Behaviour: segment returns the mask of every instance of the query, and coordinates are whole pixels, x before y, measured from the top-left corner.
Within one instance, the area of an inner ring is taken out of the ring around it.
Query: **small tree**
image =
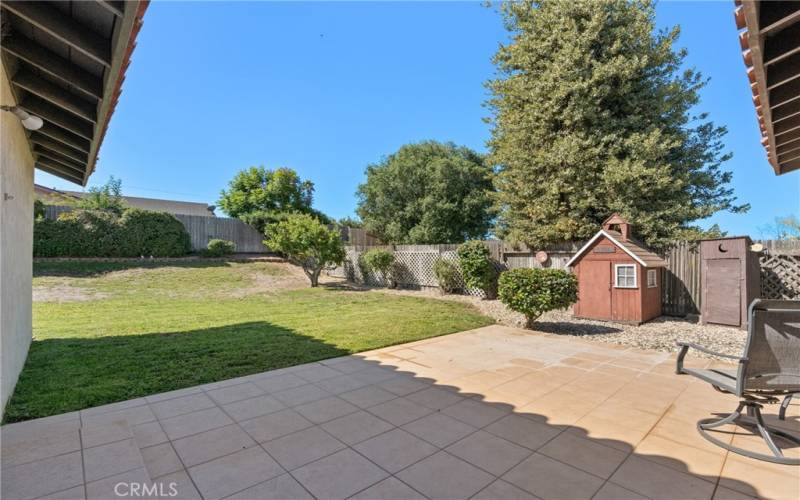
[[[767,225],[758,229],[762,232],[766,234],[768,238],[783,240],[800,240],[800,219],[793,215],[791,215],[784,217],[776,217],[774,225]]]
[[[290,214],[282,221],[268,227],[265,245],[274,251],[284,254],[289,261],[301,267],[310,280],[312,287],[317,287],[320,273],[324,267],[341,263],[345,256],[344,248],[338,231],[334,229],[329,229],[315,217],[309,214]]]
[[[531,328],[536,319],[547,311],[569,307],[577,300],[577,279],[575,275],[559,269],[520,268],[502,272],[499,278],[499,298],[501,302],[511,309],[526,316],[526,327]]]
[[[121,192],[121,180],[111,176],[105,185],[97,187],[91,187],[81,198],[76,204],[78,208],[86,210],[101,210],[119,215],[124,211],[125,207]]]
[[[471,288],[477,288],[483,290],[487,298],[494,298],[496,272],[491,259],[488,247],[478,240],[473,240],[465,243],[458,248],[457,252],[459,263],[466,285]]]
[[[451,260],[440,258],[435,261],[433,269],[437,279],[439,286],[443,293],[453,293],[459,289],[459,268],[457,263]]]
[[[393,253],[387,250],[379,249],[373,249],[364,253],[361,257],[362,263],[366,268],[374,273],[379,274],[383,281],[391,288],[395,288],[396,284],[392,271],[394,264],[395,258]]]

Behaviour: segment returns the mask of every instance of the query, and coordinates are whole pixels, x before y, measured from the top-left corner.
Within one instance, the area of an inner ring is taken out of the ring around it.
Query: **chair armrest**
[[[683,374],[683,361],[689,349],[694,349],[702,352],[708,354],[727,359],[735,360],[740,363],[747,362],[747,358],[725,354],[708,349],[694,343],[678,341],[676,344],[681,348],[678,355],[676,367],[676,374]]]

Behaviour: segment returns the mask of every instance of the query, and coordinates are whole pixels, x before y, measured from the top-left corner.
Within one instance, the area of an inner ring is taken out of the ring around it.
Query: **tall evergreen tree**
[[[722,210],[745,211],[748,205],[738,206],[729,185],[731,174],[720,167],[731,156],[723,151],[724,127],[715,126],[704,113],[694,117],[691,110],[699,101],[698,91],[708,82],[695,69],[681,69],[687,51],[673,49],[680,28],[655,32],[655,5],[649,1],[613,0],[591,1],[527,0],[502,4],[501,11],[512,39],[500,47],[494,58],[500,77],[487,83],[492,95],[488,103],[492,113],[491,159],[500,168],[496,177],[499,235],[535,246],[590,237],[606,217],[616,211],[635,223],[637,235],[651,245],[661,246],[676,238],[699,234],[692,222]]]

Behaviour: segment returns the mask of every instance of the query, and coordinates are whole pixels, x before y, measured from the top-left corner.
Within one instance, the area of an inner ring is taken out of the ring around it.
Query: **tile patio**
[[[144,496],[183,499],[346,499],[467,499],[668,499],[800,498],[800,469],[756,461],[724,451],[702,439],[695,430],[695,420],[734,408],[735,400],[693,379],[674,375],[674,356],[564,338],[499,326],[485,328],[342,357],[2,427],[2,498],[7,500],[60,499],[109,499]],[[760,446],[742,429],[728,428],[717,434],[747,446]],[[783,427],[800,432],[800,405],[794,404]],[[766,408],[774,425],[776,408]]]

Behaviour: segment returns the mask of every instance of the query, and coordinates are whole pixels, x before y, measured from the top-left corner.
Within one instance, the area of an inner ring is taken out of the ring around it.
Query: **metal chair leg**
[[[734,412],[720,419],[714,418],[705,419],[698,421],[697,426],[698,432],[707,440],[723,448],[738,454],[759,460],[788,465],[800,465],[800,459],[785,457],[779,447],[775,444],[773,436],[778,436],[800,446],[800,438],[778,429],[768,426],[764,421],[760,410],[762,405],[749,401],[741,401]],[[728,424],[736,424],[746,426],[755,427],[771,451],[771,455],[763,454],[740,448],[724,442],[711,435],[707,431]],[[742,409],[747,405],[747,415],[742,415]]]
[[[786,412],[791,401],[794,395],[795,394],[788,394],[783,400],[780,406],[778,419],[779,418],[781,420],[785,420]]]

